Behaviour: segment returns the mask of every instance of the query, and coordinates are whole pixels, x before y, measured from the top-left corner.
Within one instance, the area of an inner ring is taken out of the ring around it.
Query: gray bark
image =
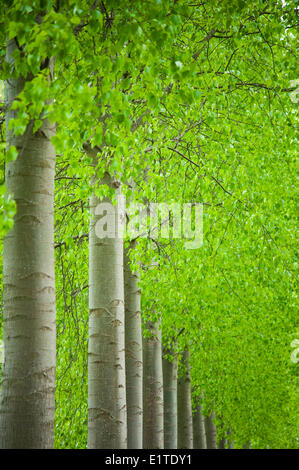
[[[206,438],[205,431],[204,418],[201,412],[201,408],[199,404],[193,414],[193,448],[196,449],[206,449]]]
[[[144,413],[143,422],[143,447],[147,449],[162,449],[164,446],[164,417],[163,394],[162,350],[161,345],[161,331],[159,322],[155,323],[149,322],[147,326],[151,334],[151,338],[143,338],[143,409]]]
[[[173,354],[173,351],[169,351],[173,357],[173,361],[169,361],[167,358],[163,358],[163,379],[164,401],[164,449],[177,449],[177,369],[178,367],[177,356]]]
[[[24,135],[16,137],[8,127],[10,119],[16,117],[16,111],[8,111],[6,117],[6,137],[9,145],[15,145],[19,152],[18,158],[6,165],[6,186],[18,205],[13,227],[6,236],[4,242],[4,269],[3,275],[4,330],[5,362],[2,369],[2,383],[0,413],[0,448],[52,448],[54,436],[55,384],[56,343],[55,312],[54,234],[53,213],[55,161],[55,150],[50,140],[54,133],[54,129],[46,120],[37,132],[33,133],[33,127],[30,123]],[[9,79],[6,85],[6,98],[8,107],[24,86],[25,79]],[[7,60],[12,63],[12,54],[16,47],[14,40],[10,40],[7,49]]]
[[[221,440],[220,438],[218,445],[218,449],[225,449],[225,440],[223,437]]]
[[[225,449],[227,445],[227,441],[224,435],[221,439],[218,439],[218,436],[217,438],[218,442],[217,446],[219,450],[220,449]],[[223,435],[224,428],[224,424],[222,420],[221,421],[221,425],[220,423],[216,429],[216,432],[217,436],[220,435],[221,434]]]
[[[121,449],[127,446],[126,386],[125,372],[124,299],[123,248],[123,240],[121,235],[117,236],[116,229],[124,225],[124,202],[119,186],[106,174],[101,183],[115,187],[117,204],[112,207],[107,197],[102,201],[110,206],[105,216],[100,219],[99,204],[97,197],[93,194],[90,201],[90,209],[91,213],[89,251],[90,260],[89,265],[90,286],[89,297],[89,340],[88,363],[88,447],[106,449],[117,448]],[[99,238],[99,229],[105,217],[107,224],[107,233],[105,238]]]
[[[242,445],[242,449],[250,449],[250,443],[246,443]]]
[[[214,411],[212,414],[206,417],[205,418],[205,427],[206,435],[207,449],[215,449],[217,448],[216,435],[216,427],[214,423],[215,416]]]
[[[183,375],[179,378],[178,383],[178,449],[193,449],[193,436],[192,413],[191,390],[191,382],[189,361],[190,355],[189,351],[185,351],[182,357],[182,361]]]
[[[142,449],[143,423],[143,385],[142,380],[143,376],[142,351],[142,332],[141,321],[140,290],[138,283],[140,274],[131,272],[128,253],[126,251],[124,259],[125,289],[125,339],[126,361],[126,385],[127,407],[127,419],[128,449]]]
[[[234,449],[234,443],[232,439],[231,438],[231,431],[229,428],[227,440],[227,444],[229,449]]]

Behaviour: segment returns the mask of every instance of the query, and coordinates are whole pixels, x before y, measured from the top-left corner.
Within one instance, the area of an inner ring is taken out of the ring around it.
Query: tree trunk
[[[170,350],[170,355],[174,356],[172,361],[170,361],[166,358],[163,358],[163,379],[164,401],[164,449],[177,449],[177,369],[178,365],[177,360],[177,356]]]
[[[163,449],[164,445],[164,429],[163,383],[162,360],[161,335],[160,323],[149,322],[147,326],[151,334],[151,338],[143,338],[143,408],[144,412],[143,429],[143,447],[147,449]]]
[[[8,127],[10,119],[16,117],[16,111],[8,111],[6,117],[6,136],[8,145],[15,145],[19,152],[18,158],[6,165],[6,186],[9,192],[13,194],[17,205],[17,211],[14,221],[14,225],[5,238],[4,243],[4,292],[3,296],[4,308],[4,332],[5,362],[2,369],[2,382],[0,414],[0,448],[52,448],[54,435],[56,338],[55,319],[54,225],[53,216],[55,162],[55,150],[49,138],[54,135],[54,128],[46,121],[36,133],[32,132],[33,127],[30,123],[24,135],[16,137]],[[8,107],[24,86],[25,79],[10,79],[6,84],[6,98]],[[12,54],[16,47],[14,40],[10,40],[7,49],[7,61],[12,62]]]
[[[206,439],[205,432],[204,419],[202,414],[200,405],[198,405],[193,415],[193,448],[196,449],[206,449]]]
[[[225,439],[224,438],[220,439],[220,440],[218,444],[218,449],[225,449]]]
[[[220,423],[216,428],[216,441],[218,441],[217,446],[218,449],[225,449],[225,437],[223,437],[220,439],[218,439],[218,435],[219,437],[222,433],[223,435],[224,425],[224,424],[220,417]]]
[[[140,294],[140,289],[138,285],[139,277],[139,273],[132,273],[130,267],[130,261],[127,251],[124,258],[125,290],[125,337],[126,359],[126,386],[127,408],[128,449],[142,449],[143,419],[143,405],[142,398],[143,394],[142,371],[142,336],[141,317]]]
[[[189,351],[184,351],[182,359],[182,369],[183,375],[179,378],[178,383],[178,449],[193,449],[193,437],[192,414],[191,389],[191,382],[189,361],[190,355]]]
[[[228,432],[227,443],[229,449],[234,449],[234,443],[232,439],[231,441],[231,431],[229,428]]]
[[[242,449],[250,449],[250,443],[246,443],[242,445]]]
[[[88,381],[88,448],[111,449],[126,448],[127,440],[126,394],[125,370],[124,301],[123,248],[123,240],[121,234],[116,232],[124,225],[124,200],[118,185],[107,173],[100,183],[115,187],[117,204],[113,206],[107,197],[100,204],[98,198],[93,194],[90,201],[91,221],[90,225],[89,300],[89,307],[90,313],[89,324]]]
[[[206,435],[207,449],[215,449],[217,448],[216,437],[216,427],[213,420],[215,416],[214,411],[212,414],[206,417],[205,418],[205,427]]]

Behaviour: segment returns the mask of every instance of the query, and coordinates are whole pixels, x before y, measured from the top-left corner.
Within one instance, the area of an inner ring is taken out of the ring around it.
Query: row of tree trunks
[[[128,251],[124,253],[123,240],[121,234],[125,216],[124,200],[119,184],[107,173],[100,181],[94,176],[93,185],[105,184],[115,189],[117,203],[105,215],[107,225],[106,236],[102,237],[97,232],[97,223],[103,226],[101,204],[113,205],[107,197],[101,203],[94,193],[90,200],[89,283],[88,416],[88,448],[151,448],[155,449],[172,448],[216,448],[216,430],[211,416],[205,419],[206,437],[204,431],[204,423],[199,406],[192,417],[190,366],[189,350],[183,353],[179,380],[177,357],[169,350],[174,360],[162,359],[161,328],[159,322],[150,322],[147,326],[151,336],[142,339],[140,296],[137,273],[131,273]],[[15,145],[19,151],[19,158],[6,166],[6,185],[17,201],[17,213],[13,228],[6,237],[4,243],[4,329],[5,361],[3,365],[0,416],[0,448],[53,448],[55,398],[55,365],[56,347],[55,316],[54,237],[53,211],[54,197],[55,151],[50,139],[55,132],[46,120],[38,132],[33,133],[30,125],[24,136],[16,137],[7,129],[8,145]],[[6,99],[8,106],[24,87],[25,79],[15,79],[6,84]],[[12,54],[16,46],[11,40],[7,49],[7,59],[12,63]],[[16,116],[15,110],[6,113],[6,129],[10,119]]]

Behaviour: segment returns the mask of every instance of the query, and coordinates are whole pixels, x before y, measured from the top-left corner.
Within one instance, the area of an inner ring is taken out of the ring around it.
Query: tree
[[[165,349],[162,363],[163,371],[163,384],[164,416],[164,449],[177,449],[177,385],[178,363],[177,355],[172,348],[172,350]]]
[[[196,449],[205,449],[206,447],[206,436],[205,429],[204,418],[201,412],[201,407],[202,406],[198,405],[197,406],[194,413],[193,414],[193,448]]]
[[[124,257],[125,300],[125,341],[126,363],[127,420],[128,446],[129,449],[135,449],[142,448],[143,422],[143,367],[142,344],[141,307],[139,280],[139,272],[132,272],[130,264],[129,250],[125,250]]]
[[[193,437],[192,414],[191,389],[191,385],[190,366],[189,360],[190,354],[189,350],[185,350],[182,355],[181,370],[179,371],[178,388],[178,449],[193,449]]]
[[[88,405],[88,448],[126,448],[127,442],[127,418],[125,364],[125,327],[124,304],[123,244],[122,231],[125,215],[124,199],[120,189],[119,183],[106,174],[100,183],[116,187],[116,205],[112,206],[112,201],[106,197],[100,205],[98,197],[92,195],[90,205],[91,215],[89,252],[90,256],[89,269],[90,274],[89,289],[89,309],[90,313],[89,330]]]
[[[217,448],[216,435],[216,427],[214,422],[215,414],[214,412],[209,415],[205,417],[205,427],[206,435],[207,449],[215,449]]]
[[[160,321],[147,323],[148,335],[143,340],[143,448],[148,449],[162,449],[164,446],[164,414],[163,391],[162,351],[161,338],[161,330]]]
[[[43,121],[39,129],[35,129],[33,121],[28,124],[24,132],[19,133],[13,123],[17,115],[14,104],[19,95],[30,87],[30,78],[21,74],[13,60],[19,50],[17,41],[14,37],[7,44],[7,61],[16,72],[16,76],[6,81],[6,140],[11,149],[15,149],[19,157],[7,163],[5,183],[7,189],[18,205],[13,227],[6,236],[4,242],[4,271],[3,275],[4,297],[4,329],[5,361],[2,372],[1,406],[0,413],[0,448],[53,448],[54,429],[56,336],[53,213],[55,158],[55,151],[50,139],[55,133],[54,127],[47,120]]]

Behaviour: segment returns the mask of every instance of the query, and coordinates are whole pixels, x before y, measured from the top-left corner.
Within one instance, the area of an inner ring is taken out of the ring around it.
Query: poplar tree
[[[56,338],[54,250],[54,192],[55,150],[50,140],[55,134],[55,127],[45,119],[37,127],[32,119],[21,129],[16,126],[18,113],[15,105],[19,96],[26,93],[34,83],[30,68],[20,69],[21,64],[14,61],[21,50],[16,35],[8,41],[6,59],[11,75],[6,82],[6,138],[9,155],[15,158],[6,163],[5,184],[7,190],[17,203],[13,226],[6,235],[4,241],[3,296],[4,340],[5,360],[2,371],[2,379],[0,417],[0,448],[53,448],[54,437]],[[50,72],[49,81],[53,75],[53,60],[48,58]],[[39,17],[31,19],[31,26],[38,24]],[[38,64],[38,73],[42,73],[43,64]]]
[[[129,253],[129,248],[124,251],[124,271],[125,293],[125,343],[126,365],[126,383],[127,415],[128,448],[136,449],[142,448],[143,438],[143,365],[142,342],[141,307],[141,295],[139,283],[140,277],[139,273],[132,271]]]

